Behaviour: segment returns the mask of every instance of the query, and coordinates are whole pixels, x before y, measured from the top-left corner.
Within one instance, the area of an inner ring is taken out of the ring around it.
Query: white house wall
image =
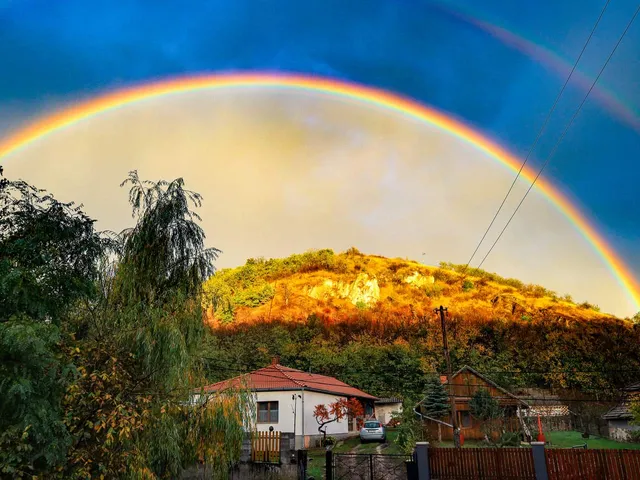
[[[259,431],[269,431],[269,427],[273,426],[274,431],[278,431],[288,433],[294,433],[294,415],[293,411],[294,401],[292,398],[293,393],[297,394],[300,392],[288,391],[274,391],[270,392],[256,392],[255,397],[255,402],[277,401],[279,410],[278,423],[257,423],[257,411],[255,416],[256,422],[256,429]],[[300,415],[301,406],[298,398],[298,410],[297,414]],[[296,434],[300,434],[299,425],[296,429]],[[301,424],[299,421],[295,423]],[[255,408],[257,409],[257,403]]]
[[[397,403],[395,404],[385,404],[375,405],[375,410],[376,418],[385,425],[391,420],[394,413],[402,413],[402,403]]]
[[[261,391],[254,394],[255,402],[278,401],[279,413],[278,423],[255,423],[256,431],[269,431],[269,427],[273,427],[273,430],[285,433],[296,433],[296,448],[317,444],[322,434],[318,431],[318,423],[313,415],[316,405],[323,404],[327,406],[342,397],[331,394],[301,390],[297,391]],[[326,427],[327,434],[340,437],[349,433],[348,420],[345,418],[340,421],[328,423]],[[294,393],[297,404],[295,431],[294,428]],[[304,396],[304,407],[302,400],[298,395]]]
[[[304,418],[305,424],[305,435],[321,435],[318,430],[318,424],[313,414],[316,405],[323,404],[327,406],[341,398],[346,398],[333,395],[316,392],[305,391],[305,413]],[[328,435],[344,434],[348,433],[348,422],[346,417],[340,421],[327,424],[326,429]]]

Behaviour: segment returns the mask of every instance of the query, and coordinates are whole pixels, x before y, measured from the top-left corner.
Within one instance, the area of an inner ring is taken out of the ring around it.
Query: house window
[[[461,428],[470,428],[472,425],[471,416],[469,411],[460,411],[458,412],[459,416],[459,424]]]
[[[260,423],[278,423],[279,413],[279,408],[278,401],[271,401],[267,402],[257,402],[258,411],[257,422]]]

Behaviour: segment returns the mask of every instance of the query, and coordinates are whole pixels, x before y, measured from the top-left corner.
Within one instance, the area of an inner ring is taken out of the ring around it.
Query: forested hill
[[[281,259],[249,259],[244,266],[220,271],[205,284],[210,320],[217,323],[265,321],[272,319],[303,320],[313,313],[337,320],[351,316],[354,312],[379,318],[398,317],[409,319],[428,314],[434,306],[443,305],[460,314],[473,312],[474,318],[483,319],[500,318],[526,321],[542,317],[561,317],[570,320],[610,320],[615,317],[600,312],[598,307],[587,303],[575,304],[569,295],[561,296],[538,285],[527,285],[516,279],[505,278],[482,270],[446,263],[437,268],[398,258],[391,259],[373,255],[365,255],[353,248],[343,254],[336,254],[330,250],[311,251]]]
[[[640,327],[631,321],[603,313],[588,303],[578,304],[545,288],[474,269],[464,270],[462,266],[443,264],[437,268],[410,261],[362,254],[354,248],[340,255],[325,249],[278,259],[250,259],[244,266],[220,271],[205,283],[205,301],[208,321],[213,332],[211,349],[217,360],[210,364],[208,376],[213,379],[225,378],[232,371],[245,371],[265,365],[275,353],[284,365],[333,375],[377,395],[418,395],[426,377],[444,370],[440,321],[432,310],[439,305],[448,306],[449,343],[454,368],[471,365],[507,387],[548,387],[570,389],[589,395],[611,392],[636,378],[640,367]]]

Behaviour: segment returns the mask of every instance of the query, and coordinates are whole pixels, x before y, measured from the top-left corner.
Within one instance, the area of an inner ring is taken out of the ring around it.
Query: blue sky
[[[432,3],[421,0],[270,0],[184,1],[0,0],[0,130],[0,136],[39,112],[71,100],[130,83],[190,72],[244,70],[281,70],[326,75],[389,89],[409,96],[460,118],[520,155],[525,154],[563,82],[557,73],[464,21],[457,20]],[[576,201],[636,270],[640,273],[640,226],[638,184],[640,169],[640,135],[596,102],[589,101],[544,174]],[[453,1],[440,3],[448,9],[472,12],[477,18],[502,26],[573,61],[604,3],[589,0],[556,2],[548,0],[525,2],[485,0],[479,8],[476,2]],[[600,82],[634,111],[640,110],[640,19],[633,26]],[[580,69],[593,77],[636,8],[635,0],[613,0]],[[582,89],[569,88],[531,162],[540,165],[582,97]],[[504,192],[495,192],[497,206]]]

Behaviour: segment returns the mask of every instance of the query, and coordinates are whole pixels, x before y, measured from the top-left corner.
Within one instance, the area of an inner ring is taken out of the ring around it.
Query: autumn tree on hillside
[[[348,399],[341,398],[327,406],[323,404],[316,405],[313,414],[319,426],[318,430],[323,436],[323,445],[326,445],[326,429],[328,424],[347,418],[356,418],[364,416],[364,409],[360,401],[355,398]]]

